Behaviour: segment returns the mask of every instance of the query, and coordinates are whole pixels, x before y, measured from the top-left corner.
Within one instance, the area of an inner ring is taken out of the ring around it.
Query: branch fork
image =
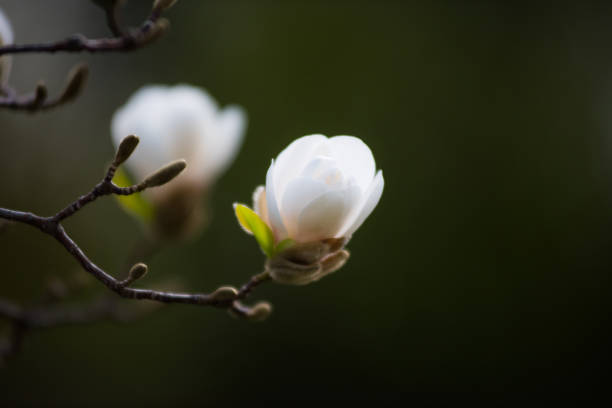
[[[127,278],[120,280],[109,274],[90,260],[83,251],[72,239],[65,230],[61,222],[79,211],[85,206],[100,197],[108,195],[128,195],[166,184],[180,174],[186,167],[185,160],[178,160],[164,166],[146,178],[140,183],[127,187],[118,187],[112,180],[116,170],[130,157],[140,140],[133,134],[123,140],[118,149],[114,159],[101,181],[88,193],[82,196],[52,216],[44,217],[32,213],[0,208],[0,219],[28,224],[55,238],[79,263],[89,273],[113,292],[123,298],[149,300],[161,303],[180,303],[214,307],[228,310],[232,315],[256,321],[265,319],[271,313],[271,305],[266,302],[260,302],[251,307],[241,303],[257,286],[271,279],[267,271],[255,275],[238,289],[230,286],[223,286],[208,294],[175,292],[136,288],[130,286],[148,272],[148,267],[143,263],[137,263],[131,269]],[[48,327],[47,323],[41,326],[38,322],[48,320],[43,317],[52,312],[43,309],[28,311],[11,302],[0,299],[0,316],[12,321],[14,330],[21,330],[27,328]],[[64,315],[54,315],[53,320],[59,324],[65,321],[72,322],[75,313],[68,313]]]
[[[166,9],[173,5],[174,1],[155,1],[150,14],[137,29],[123,29],[118,21],[118,11],[122,0],[96,2],[100,7],[104,8],[108,26],[114,37],[91,39],[81,34],[74,34],[63,40],[45,43],[19,45],[11,44],[0,46],[0,57],[4,55],[30,53],[52,53],[63,52],[74,53],[87,52],[91,53],[112,52],[128,52],[145,46],[153,42],[165,33],[169,27],[169,22],[160,16]],[[52,99],[47,98],[48,92],[43,82],[39,82],[34,91],[24,95],[19,95],[16,90],[7,84],[0,87],[0,108],[27,112],[31,113],[48,110],[73,101],[81,92],[84,87],[87,74],[87,66],[82,63],[74,67],[69,73],[66,87],[60,95]]]

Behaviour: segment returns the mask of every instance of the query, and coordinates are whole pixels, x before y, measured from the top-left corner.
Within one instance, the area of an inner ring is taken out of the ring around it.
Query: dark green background
[[[208,89],[222,104],[239,103],[249,112],[249,128],[237,161],[217,185],[212,201],[215,218],[207,231],[192,242],[168,247],[150,263],[150,273],[140,284],[151,287],[169,278],[191,291],[209,291],[222,284],[239,284],[261,269],[263,259],[254,241],[243,233],[234,220],[231,202],[249,200],[254,187],[263,183],[269,160],[296,137],[312,133],[358,135],[370,146],[387,182],[380,204],[350,242],[351,260],[342,270],[306,288],[266,284],[252,298],[270,300],[276,308],[267,323],[254,324],[232,319],[217,309],[173,305],[130,324],[104,323],[36,332],[28,337],[21,354],[0,372],[0,402],[53,405],[118,405],[128,401],[156,405],[184,402],[206,404],[275,399],[433,398],[436,392],[469,393],[516,390],[572,390],[584,384],[597,389],[606,380],[598,373],[609,353],[604,325],[609,319],[609,274],[611,269],[612,187],[612,6],[582,2],[536,7],[513,2],[291,1],[181,1],[167,14],[173,29],[156,44],[134,53],[98,55],[27,55],[16,57],[12,83],[24,92],[44,77],[52,90],[58,89],[68,68],[80,59],[90,62],[91,78],[85,93],[75,104],[37,116],[0,111],[0,206],[51,214],[96,183],[113,153],[109,132],[110,115],[135,90],[146,83],[191,83]],[[26,226],[14,225],[0,236],[0,295],[25,303],[41,295],[46,277],[79,273],[74,260],[53,240]],[[0,0],[0,6],[12,17],[18,43],[57,39],[78,31],[95,37],[106,33],[102,11],[85,1]],[[103,199],[69,219],[66,226],[90,257],[109,271],[116,271],[142,233],[138,224],[119,209],[113,199]],[[148,11],[149,1],[129,1],[124,13],[127,21],[136,25]],[[96,282],[91,292],[105,292]]]

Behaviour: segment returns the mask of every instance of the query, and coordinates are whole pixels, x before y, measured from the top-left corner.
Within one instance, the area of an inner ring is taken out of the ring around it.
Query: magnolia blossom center
[[[345,188],[349,186],[357,185],[355,178],[349,175],[347,176],[342,170],[335,159],[327,156],[319,155],[309,162],[302,172],[301,177],[309,178],[323,183],[331,188],[338,189]]]

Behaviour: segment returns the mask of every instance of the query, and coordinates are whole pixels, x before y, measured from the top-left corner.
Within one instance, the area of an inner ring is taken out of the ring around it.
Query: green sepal
[[[244,230],[249,233],[253,234],[264,254],[269,258],[273,257],[275,253],[274,236],[272,231],[268,225],[253,210],[246,206],[241,204],[234,204],[234,208],[237,219]]]
[[[143,221],[143,222],[148,223],[153,220],[155,211],[154,206],[139,193],[135,193],[127,196],[119,195],[114,195],[120,205],[126,212],[135,216]],[[132,184],[126,172],[119,168],[116,172],[113,181],[116,184],[121,187],[127,187],[132,185]]]
[[[275,255],[287,249],[295,244],[295,241],[290,238],[286,238],[277,244],[275,248],[274,253]]]

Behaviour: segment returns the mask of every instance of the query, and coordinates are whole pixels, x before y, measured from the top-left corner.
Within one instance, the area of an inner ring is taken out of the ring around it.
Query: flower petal
[[[256,188],[253,194],[253,208],[255,212],[259,215],[266,224],[270,225],[268,214],[267,204],[266,199],[265,186],[261,185]]]
[[[141,138],[140,146],[134,153],[127,165],[135,174],[137,179],[144,177],[166,163],[183,157],[190,164],[180,179],[198,186],[209,184],[225,169],[235,156],[241,144],[247,117],[240,107],[231,106],[220,111],[215,100],[205,90],[188,85],[167,86],[159,85],[150,85],[140,89],[132,95],[126,104],[117,111],[112,120],[112,132],[113,140],[116,146],[127,134],[135,134]]]
[[[297,233],[293,238],[298,242],[307,242],[319,240],[336,236],[337,233],[344,223],[345,218],[350,208],[347,203],[346,195],[346,191],[340,190],[333,190],[327,192],[308,203],[299,216],[298,221]]]
[[[351,136],[335,136],[329,139],[329,146],[332,152],[333,157],[344,174],[352,176],[359,187],[365,191],[372,181],[375,174],[375,161],[372,153],[369,147],[362,141],[358,138]]]
[[[208,163],[208,167],[203,175],[209,175],[209,177],[216,177],[227,169],[228,165],[232,162],[237,154],[242,142],[247,121],[247,117],[245,111],[241,108],[232,104],[221,111],[216,119],[215,128],[210,135],[205,134],[202,146],[202,157],[205,157]]]
[[[180,157],[173,157],[169,152],[167,129],[164,118],[167,113],[164,107],[168,87],[153,85],[142,88],[134,93],[127,103],[118,110],[113,117],[111,125],[113,143],[117,146],[128,134],[134,134],[140,137],[140,144],[126,164],[133,171],[136,180],[140,180],[153,172],[165,164]]]
[[[282,196],[285,188],[289,182],[291,180],[299,175],[307,164],[311,161],[313,154],[317,147],[328,140],[326,136],[318,134],[301,137],[294,141],[277,156],[276,163],[277,170],[274,179],[276,191]]]
[[[374,209],[380,200],[384,186],[384,180],[382,170],[379,170],[371,184],[365,192],[362,199],[362,203],[357,207],[358,209],[348,220],[344,227],[340,231],[340,236],[350,237],[361,225]]]
[[[267,172],[266,179],[266,188],[265,192],[268,212],[269,224],[274,233],[277,242],[287,238],[287,232],[282,219],[279,208],[277,195],[276,194],[274,181],[275,161],[273,160]]]
[[[14,39],[13,36],[13,31],[10,22],[8,18],[0,8],[0,46],[5,45],[12,44]],[[12,59],[10,55],[0,56],[0,85],[4,84],[8,79],[11,68],[12,63]]]
[[[285,189],[280,202],[280,211],[289,236],[294,237],[298,234],[298,218],[305,207],[311,202],[328,191],[330,187],[324,183],[314,179],[302,177],[298,177],[290,181]]]

